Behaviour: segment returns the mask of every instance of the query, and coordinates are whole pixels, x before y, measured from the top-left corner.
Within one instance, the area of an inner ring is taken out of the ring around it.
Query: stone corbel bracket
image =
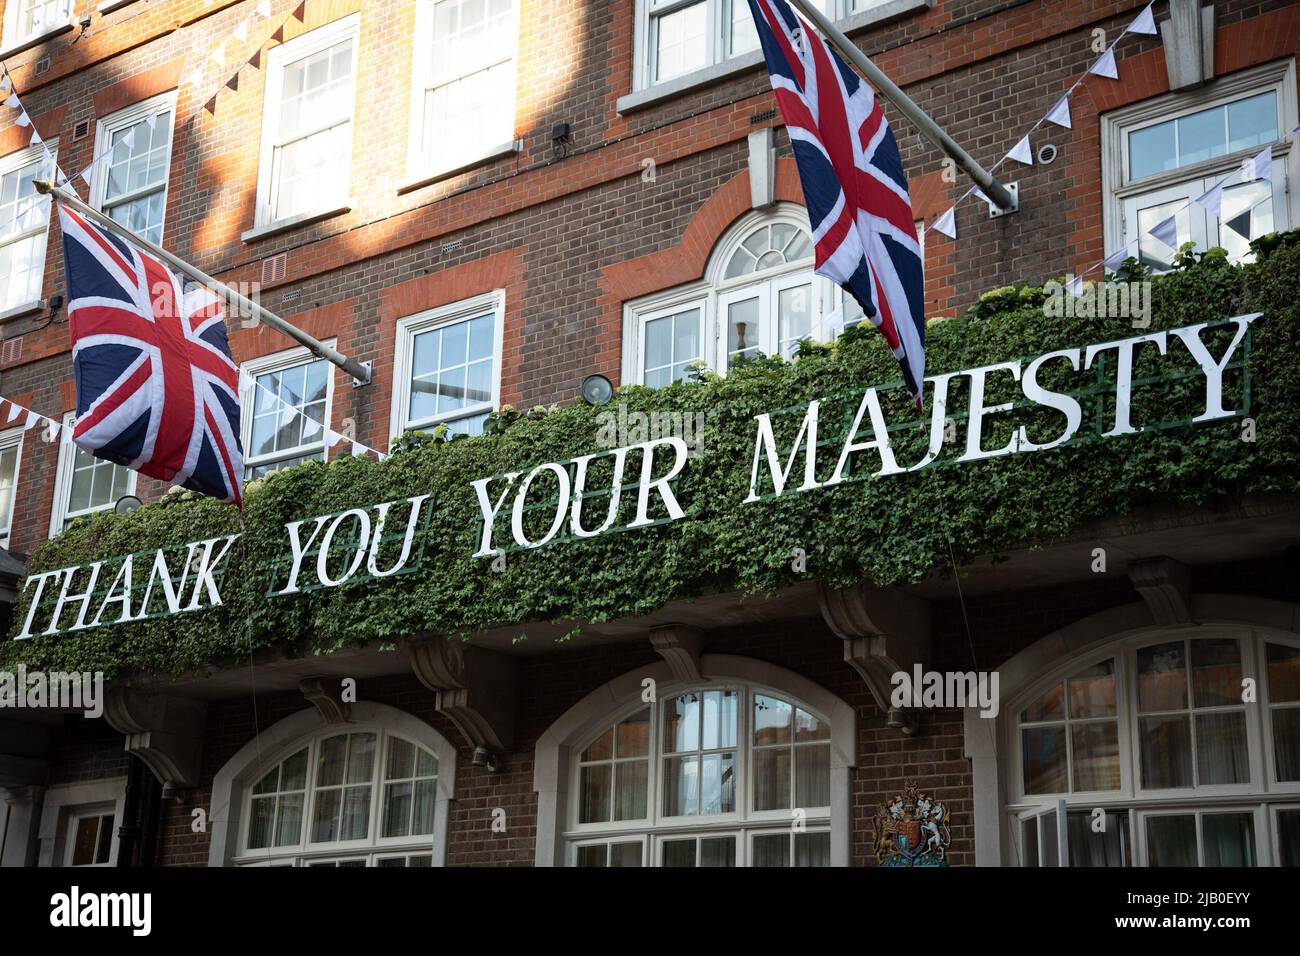
[[[1182,626],[1195,624],[1191,603],[1190,571],[1186,566],[1171,558],[1160,556],[1131,561],[1128,566],[1128,574],[1132,583],[1147,605],[1156,624],[1163,626]]]
[[[650,642],[655,651],[660,654],[669,666],[675,679],[691,683],[702,683],[707,681],[700,670],[700,656],[703,645],[703,636],[701,632],[688,626],[672,624],[652,628],[650,632]]]
[[[473,763],[495,773],[503,768],[504,757],[513,744],[517,679],[515,662],[506,655],[435,635],[421,635],[408,645],[409,658],[417,679],[436,694],[436,709],[450,720],[473,751]]]
[[[125,749],[145,763],[162,784],[164,797],[181,803],[186,792],[198,786],[200,775],[200,763],[207,707],[204,702],[150,693],[127,687],[114,687],[107,694],[104,715],[110,726],[126,737]]]
[[[915,664],[925,665],[930,655],[930,612],[927,602],[896,590],[880,590],[861,583],[852,587],[834,589],[820,585],[820,605],[822,616],[833,632],[844,641],[844,660],[856,670],[868,687],[880,711],[887,715],[887,724],[907,735],[915,734],[918,723],[914,710],[891,707],[890,701],[894,674],[900,671],[911,672]]]
[[[304,697],[316,708],[324,724],[330,725],[347,723],[350,719],[351,705],[342,701],[342,680],[337,678],[313,677],[304,679],[299,682],[299,688]]]

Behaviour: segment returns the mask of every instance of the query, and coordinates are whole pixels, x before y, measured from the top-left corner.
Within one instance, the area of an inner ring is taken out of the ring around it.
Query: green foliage
[[[807,346],[793,364],[771,357],[739,363],[725,378],[702,370],[661,390],[626,386],[605,409],[580,405],[492,415],[483,437],[449,440],[445,432],[402,437],[385,463],[350,456],[275,473],[249,487],[243,512],[190,494],[178,494],[127,515],[103,515],[75,524],[32,556],[29,570],[41,571],[242,531],[229,560],[221,607],[180,615],[0,644],[0,667],[179,673],[245,658],[251,652],[309,655],[376,641],[394,644],[420,630],[462,636],[490,627],[513,626],[522,641],[535,621],[601,621],[648,613],[668,601],[727,591],[770,593],[804,577],[844,584],[864,574],[882,586],[904,584],[949,567],[949,540],[958,560],[1051,541],[1149,505],[1187,508],[1225,503],[1250,493],[1296,492],[1300,483],[1300,439],[1294,424],[1300,401],[1300,244],[1293,234],[1255,243],[1261,262],[1239,269],[1214,253],[1181,256],[1173,273],[1152,278],[1152,332],[1254,311],[1266,314],[1252,326],[1250,390],[1258,441],[1243,442],[1238,418],[915,472],[743,504],[748,491],[757,413],[794,410],[776,419],[779,439],[788,447],[807,401],[822,397],[830,463],[835,464],[837,416],[851,415],[861,388],[897,381],[897,367],[879,335],[865,324],[847,330],[834,347]],[[675,486],[686,520],[508,555],[502,571],[476,558],[479,510],[471,481],[597,451],[598,416],[621,405],[633,410],[706,415],[702,453],[691,459]],[[284,523],[426,493],[436,502],[420,567],[412,574],[285,597],[267,597],[272,559],[287,551]],[[989,292],[965,317],[930,323],[927,346],[930,375],[1141,334],[1124,319],[1046,318],[1041,288],[1024,285]],[[1199,413],[1204,379],[1196,376],[1135,392],[1134,423]],[[900,388],[881,392],[901,465],[916,462],[924,449],[925,429],[904,427],[918,416]],[[985,448],[1006,444],[1013,422],[1041,441],[1061,432],[1061,416],[1048,408],[1025,409],[987,419]],[[1139,350],[1137,378],[1195,367],[1172,339],[1167,358]],[[1088,377],[1059,362],[1042,369],[1045,388],[1078,388]],[[986,404],[1016,399],[1019,390],[1006,374],[990,378]],[[806,572],[792,570],[795,548],[807,552]],[[1225,384],[1225,396],[1241,394],[1239,376]],[[1220,355],[1225,338],[1206,336],[1211,351]],[[28,609],[24,595],[15,614],[18,631]],[[862,471],[874,471],[872,453],[864,453]]]

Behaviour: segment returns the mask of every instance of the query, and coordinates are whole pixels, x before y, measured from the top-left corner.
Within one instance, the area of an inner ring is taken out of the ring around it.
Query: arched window
[[[805,208],[783,202],[770,210],[754,211],[739,219],[716,244],[702,280],[629,303],[625,309],[623,381],[659,388],[685,377],[694,362],[723,373],[740,358],[763,354],[793,357],[801,340],[831,341],[838,328],[864,320],[861,306],[832,282],[814,274],[814,248]]]
[[[1300,640],[1245,629],[1204,627],[1191,634],[1145,636],[1109,646],[1067,664],[1014,701],[1012,737],[1017,758],[1009,770],[1011,856],[1023,865],[1205,865],[1300,865]]]
[[[351,722],[322,726],[315,710],[298,712],[266,730],[226,764],[214,779],[212,863],[269,866],[384,867],[425,867],[440,865],[445,855],[445,832],[454,774],[455,748],[432,728],[408,714],[378,703],[353,703]]]
[[[638,703],[601,728],[577,748],[572,771],[567,863],[579,866],[828,866],[831,854],[831,731],[828,719],[795,700],[753,685],[720,682],[673,693],[653,703]]]

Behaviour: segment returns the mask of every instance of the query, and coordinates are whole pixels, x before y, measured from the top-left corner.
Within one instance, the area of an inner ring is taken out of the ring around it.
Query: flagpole
[[[923,135],[936,145],[976,182],[992,201],[1005,212],[1017,209],[1017,204],[1005,186],[975,160],[940,126],[890,79],[818,9],[805,0],[789,0],[805,17],[813,22],[829,43],[859,69],[878,92],[888,100],[916,125]]]
[[[126,240],[141,247],[197,282],[210,288],[266,324],[302,345],[317,356],[333,364],[350,375],[357,385],[370,384],[372,374],[370,366],[346,356],[166,250],[135,233],[125,226],[87,204],[77,197],[57,188],[49,180],[37,180],[32,183],[38,193],[50,195],[53,201],[61,202]]]

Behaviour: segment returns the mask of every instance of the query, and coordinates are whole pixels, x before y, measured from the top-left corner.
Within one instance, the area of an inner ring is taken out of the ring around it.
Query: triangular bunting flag
[[[16,94],[11,93],[4,101],[4,105],[10,108],[17,109],[21,109],[21,103]]]
[[[1088,72],[1092,74],[1118,80],[1118,74],[1113,47],[1107,49],[1097,61],[1090,68]]]
[[[294,10],[292,16],[301,23],[305,23],[305,10],[306,2],[303,0]]]
[[[16,125],[23,127],[31,126],[31,120],[25,109],[21,111],[19,116],[15,121]]]
[[[1152,9],[1153,3],[1147,5],[1129,26],[1126,32],[1150,35],[1157,35],[1157,29],[1155,24]]]
[[[1224,225],[1244,238],[1248,240],[1252,239],[1251,232],[1251,209],[1247,210],[1235,217],[1224,222]]]
[[[239,390],[242,395],[255,385],[255,381],[250,373],[241,368],[239,378]]]
[[[1222,179],[1204,193],[1194,199],[1195,203],[1208,211],[1217,218],[1221,215],[1223,183]]]
[[[356,456],[364,457],[370,449],[362,444],[354,440],[351,445],[351,455]]]
[[[956,239],[955,212],[955,207],[951,207],[946,211],[932,224],[931,228],[952,239]]]
[[[275,30],[268,40],[278,43],[282,43],[284,36],[284,29],[282,25]]]
[[[1251,160],[1251,165],[1254,178],[1259,179],[1271,179],[1272,148],[1271,143]]]
[[[330,448],[336,447],[344,437],[341,433],[336,432],[330,429],[326,429],[327,443]]]
[[[22,410],[22,407],[11,402],[7,418],[7,422],[11,423],[18,417]]]
[[[232,32],[233,38],[241,43],[247,40],[251,17],[241,22]]]
[[[1069,105],[1069,95],[1062,97],[1045,118],[1046,121],[1067,129],[1072,129],[1072,123]]]
[[[320,432],[322,427],[320,423],[310,416],[304,416],[303,438],[311,438]]]
[[[1128,257],[1128,251],[1127,246],[1116,251],[1106,258],[1103,262],[1104,267],[1111,271],[1115,271],[1125,262]]]
[[[261,49],[259,49],[254,51],[254,52],[247,62],[249,66],[253,67],[255,69],[260,69],[261,63]]]
[[[196,86],[202,83],[203,73],[201,69],[196,69],[186,77],[185,82],[186,84]]]
[[[1067,292],[1075,297],[1082,297],[1084,289],[1084,281],[1082,276],[1072,276],[1067,282],[1065,287]]]
[[[24,425],[24,430],[31,430],[43,417],[34,411],[29,410]]]
[[[48,444],[53,443],[59,436],[61,429],[61,425],[57,422],[51,419],[46,419],[47,423],[42,432],[42,440]]]
[[[209,55],[210,60],[220,66],[225,64],[225,41],[215,46]]]
[[[43,140],[38,131],[33,128],[30,141],[30,145],[42,145]]]
[[[1007,158],[1012,159],[1024,165],[1032,166],[1034,162],[1031,143],[1028,135],[1026,135],[1006,154]]]
[[[233,91],[238,91],[238,82],[239,76],[237,71],[226,83],[225,86]]]
[[[271,0],[261,0],[255,9],[255,13],[263,19],[269,18],[271,15]]]
[[[1177,224],[1175,215],[1167,218],[1150,230],[1148,234],[1155,238],[1171,249],[1177,249]]]
[[[204,109],[214,116],[217,102],[217,98],[215,94],[204,105]]]
[[[979,186],[972,186],[969,192],[987,204],[992,205],[991,201]]]

